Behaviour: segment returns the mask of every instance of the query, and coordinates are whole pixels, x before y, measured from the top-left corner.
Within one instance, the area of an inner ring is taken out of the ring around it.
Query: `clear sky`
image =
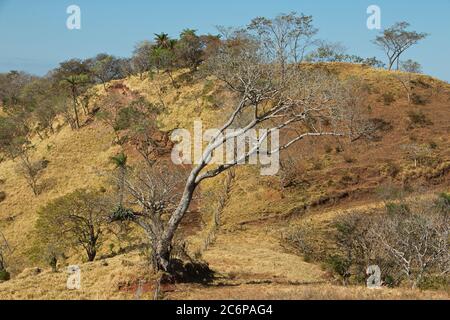
[[[37,1],[23,0],[0,0],[0,73],[13,69],[27,71],[35,74],[42,75],[62,61],[71,58],[85,58],[101,52],[105,52],[119,56],[129,56],[135,44],[140,40],[152,39],[154,33],[165,32],[175,37],[183,28],[195,28],[201,33],[215,33],[217,25],[232,26],[244,26],[253,18],[257,16],[273,17],[280,13],[295,11],[313,15],[316,27],[320,29],[319,38],[344,44],[350,53],[365,57],[374,56],[385,59],[382,53],[371,42],[377,32],[366,28],[367,6],[374,4],[380,6],[382,11],[382,26],[387,27],[398,21],[408,21],[416,31],[431,33],[430,37],[409,51],[403,59],[411,58],[420,62],[423,66],[424,72],[445,80],[450,81],[450,0],[303,0],[129,0],[125,1],[113,0],[41,0]],[[77,4],[81,9],[82,30],[70,30],[66,28],[67,6]]]

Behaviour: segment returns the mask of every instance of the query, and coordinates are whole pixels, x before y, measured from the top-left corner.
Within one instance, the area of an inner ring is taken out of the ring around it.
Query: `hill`
[[[396,73],[350,64],[332,63],[307,66],[313,68],[322,68],[344,79],[355,78],[367,88],[371,121],[377,126],[377,137],[371,141],[360,140],[350,144],[343,139],[328,138],[301,142],[284,155],[280,174],[274,177],[260,177],[256,167],[237,167],[234,176],[216,177],[201,188],[197,210],[193,210],[187,218],[183,231],[188,237],[186,250],[190,257],[201,257],[215,273],[215,279],[207,285],[186,283],[163,285],[164,298],[276,299],[429,298],[448,299],[448,292],[401,289],[385,289],[375,292],[359,287],[342,287],[317,262],[308,262],[285,243],[283,236],[293,226],[307,222],[317,226],[325,226],[335,217],[344,212],[382,206],[377,190],[386,185],[393,184],[425,198],[450,189],[450,85],[424,75],[412,75],[413,98],[410,104]],[[113,239],[108,249],[106,244],[96,262],[82,264],[83,286],[81,291],[71,292],[65,289],[66,273],[51,273],[46,266],[37,266],[28,258],[38,208],[56,198],[81,188],[110,189],[109,182],[104,173],[112,170],[110,158],[120,152],[112,129],[92,115],[85,115],[80,131],[62,125],[56,133],[45,138],[34,137],[33,158],[45,160],[48,164],[41,180],[42,192],[36,198],[30,192],[25,180],[17,175],[14,160],[0,162],[0,190],[7,195],[0,205],[0,227],[12,250],[7,262],[13,279],[0,284],[0,298],[13,299],[27,298],[36,299],[115,299],[152,298],[156,277],[147,266],[140,250],[118,250]],[[116,92],[131,100],[141,96],[151,103],[163,105],[166,110],[157,117],[158,128],[164,133],[176,128],[192,128],[194,118],[202,120],[205,126],[215,127],[224,119],[219,103],[230,96],[214,79],[191,78],[185,70],[174,75],[178,86],[174,88],[171,80],[165,73],[146,78],[132,77],[110,83],[107,91],[100,87],[91,105],[100,104],[102,96]],[[74,252],[65,262],[79,264],[83,256]],[[126,150],[132,164],[140,160],[129,145]],[[139,236],[133,245],[140,246]],[[418,154],[417,149],[426,151]]]

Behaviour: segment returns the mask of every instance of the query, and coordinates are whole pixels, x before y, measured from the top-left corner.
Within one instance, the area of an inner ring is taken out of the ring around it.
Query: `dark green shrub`
[[[10,274],[5,270],[0,270],[0,281],[9,281],[10,279]]]
[[[352,265],[351,260],[338,255],[331,255],[333,256],[329,256],[326,262],[327,265],[333,273],[339,276],[342,280],[344,285],[346,285],[351,275],[350,268]]]

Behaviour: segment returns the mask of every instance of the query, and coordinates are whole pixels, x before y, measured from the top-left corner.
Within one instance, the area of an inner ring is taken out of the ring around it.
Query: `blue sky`
[[[235,26],[245,26],[253,17],[260,16],[272,17],[283,12],[295,11],[314,16],[315,24],[320,30],[319,37],[331,41],[339,41],[347,47],[349,52],[365,57],[374,56],[385,59],[382,53],[370,42],[378,31],[366,29],[367,7],[373,4],[380,6],[382,11],[382,26],[387,27],[398,21],[409,21],[415,30],[430,33],[430,37],[409,51],[403,59],[411,58],[420,62],[423,66],[424,72],[445,80],[450,81],[450,65],[449,61],[450,45],[450,0],[346,0],[342,1],[328,0],[188,0],[130,0],[126,1],[112,0],[41,0],[37,1],[23,0],[0,0],[0,72],[16,69],[42,75],[62,61],[71,58],[85,58],[101,52],[105,52],[119,56],[129,56],[134,46],[138,41],[153,38],[153,33],[166,32],[175,37],[183,28],[193,28],[202,33],[214,33],[216,25]],[[82,29],[70,31],[66,27],[66,8],[73,4],[79,5],[82,13]]]

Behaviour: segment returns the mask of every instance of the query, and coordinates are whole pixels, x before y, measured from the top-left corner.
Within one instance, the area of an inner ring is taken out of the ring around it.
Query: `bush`
[[[3,281],[9,281],[10,279],[10,274],[5,270],[0,270],[0,282]]]
[[[320,229],[316,226],[307,228],[303,227],[294,229],[286,238],[302,255],[317,262],[321,262],[337,277],[342,280],[343,284],[365,284],[367,266],[378,265],[382,272],[382,280],[385,285],[392,287],[400,286],[405,281],[414,287],[426,289],[443,288],[448,278],[446,272],[450,260],[448,243],[450,202],[450,195],[444,194],[434,201],[390,203],[386,205],[386,212],[361,212],[343,215],[335,219],[327,229]]]
[[[385,106],[389,106],[394,102],[396,101],[393,93],[387,92],[389,93],[383,93],[382,96],[382,100]]]
[[[414,105],[426,105],[428,102],[428,100],[420,95],[419,94],[413,93],[411,97],[411,100]]]
[[[1,193],[0,191],[0,203],[4,201],[6,198],[6,193],[2,191]]]
[[[432,122],[428,120],[425,114],[420,110],[415,110],[417,111],[412,111],[408,112],[408,118],[410,122],[410,124],[409,128],[420,127],[424,127],[430,125],[432,125]]]
[[[333,273],[337,275],[342,279],[343,283],[343,285],[347,285],[348,283],[348,279],[350,278],[351,274],[350,269],[352,265],[352,261],[350,259],[337,255],[333,255],[328,257],[327,261],[327,265]]]

